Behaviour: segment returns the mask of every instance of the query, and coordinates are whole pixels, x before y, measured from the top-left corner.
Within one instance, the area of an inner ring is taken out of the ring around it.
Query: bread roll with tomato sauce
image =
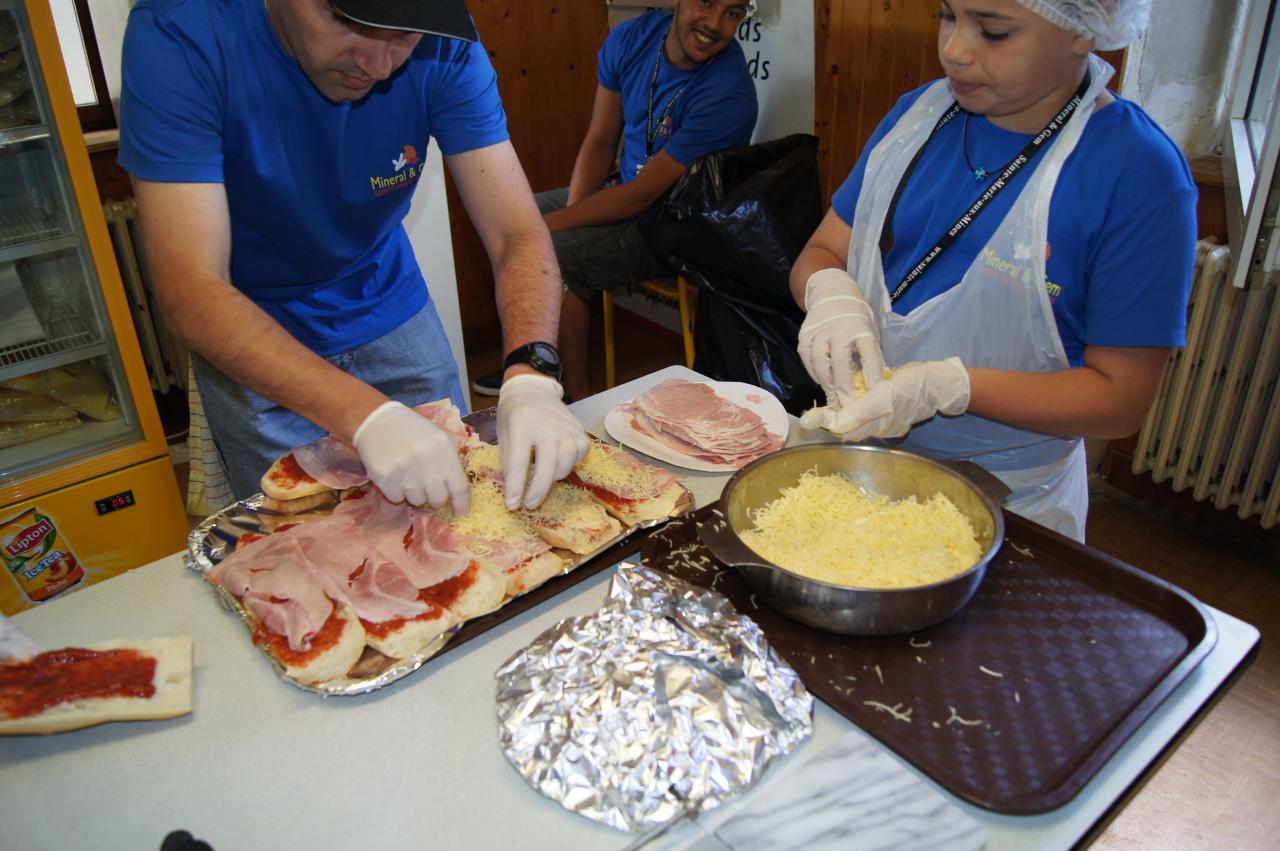
[[[48,734],[83,728],[106,722],[167,719],[191,713],[193,648],[189,637],[142,640],[114,640],[39,654],[31,659],[0,661],[0,735]],[[48,685],[50,671],[56,667],[64,672],[58,684],[47,688],[32,682],[33,675]]]
[[[334,608],[326,622],[311,640],[311,647],[304,651],[296,651],[291,648],[287,637],[267,630],[247,606],[246,610],[253,626],[254,643],[265,644],[271,655],[284,668],[287,675],[297,681],[309,685],[317,685],[343,678],[363,655],[366,639],[364,627],[348,606],[335,604]]]

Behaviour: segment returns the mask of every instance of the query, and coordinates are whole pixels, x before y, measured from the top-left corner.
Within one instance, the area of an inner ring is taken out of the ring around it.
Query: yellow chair
[[[689,286],[683,274],[673,279],[653,279],[633,285],[637,290],[677,303],[679,308],[679,319],[683,342],[686,367],[693,368],[695,353],[693,331],[696,303],[690,296]],[[617,384],[614,316],[613,311],[613,296],[611,290],[603,290],[602,299],[606,376],[606,388],[613,388]]]

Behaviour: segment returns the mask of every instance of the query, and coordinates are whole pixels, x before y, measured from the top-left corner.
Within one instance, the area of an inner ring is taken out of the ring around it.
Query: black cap
[[[335,11],[356,22],[379,28],[412,31],[438,35],[470,41],[476,41],[478,36],[463,0],[329,0]]]

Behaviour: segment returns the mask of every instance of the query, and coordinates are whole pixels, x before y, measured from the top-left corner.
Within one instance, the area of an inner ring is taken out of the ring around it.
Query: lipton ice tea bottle
[[[57,529],[52,519],[32,508],[0,523],[0,553],[8,570],[31,602],[39,603],[47,600],[80,582],[84,575],[83,569],[64,541],[60,539]]]

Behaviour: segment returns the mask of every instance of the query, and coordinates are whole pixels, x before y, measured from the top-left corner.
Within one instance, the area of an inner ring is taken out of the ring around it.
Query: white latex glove
[[[870,388],[865,396],[838,410],[831,411],[822,426],[848,440],[856,441],[871,437],[899,437],[906,434],[914,424],[937,414],[958,415],[966,411],[970,397],[970,386],[968,372],[959,358],[953,357],[945,360],[909,363],[895,369],[891,377]]]
[[[498,439],[504,476],[504,501],[509,509],[537,507],[546,497],[553,482],[564,478],[585,455],[590,443],[583,427],[562,401],[562,386],[548,375],[521,374],[505,381],[500,388],[497,417]],[[531,461],[534,475],[528,477]]]
[[[805,287],[806,316],[799,333],[798,352],[807,371],[825,392],[828,406],[837,410],[854,402],[854,372],[853,357],[855,350],[869,390],[882,381],[883,357],[880,349],[878,328],[870,307],[863,297],[856,283],[843,269],[822,269],[810,276]]]
[[[353,443],[369,477],[388,500],[438,508],[450,503],[456,516],[468,512],[470,496],[469,483],[460,461],[457,449],[449,435],[420,414],[399,402],[390,401],[381,405],[369,414],[355,432]]]

